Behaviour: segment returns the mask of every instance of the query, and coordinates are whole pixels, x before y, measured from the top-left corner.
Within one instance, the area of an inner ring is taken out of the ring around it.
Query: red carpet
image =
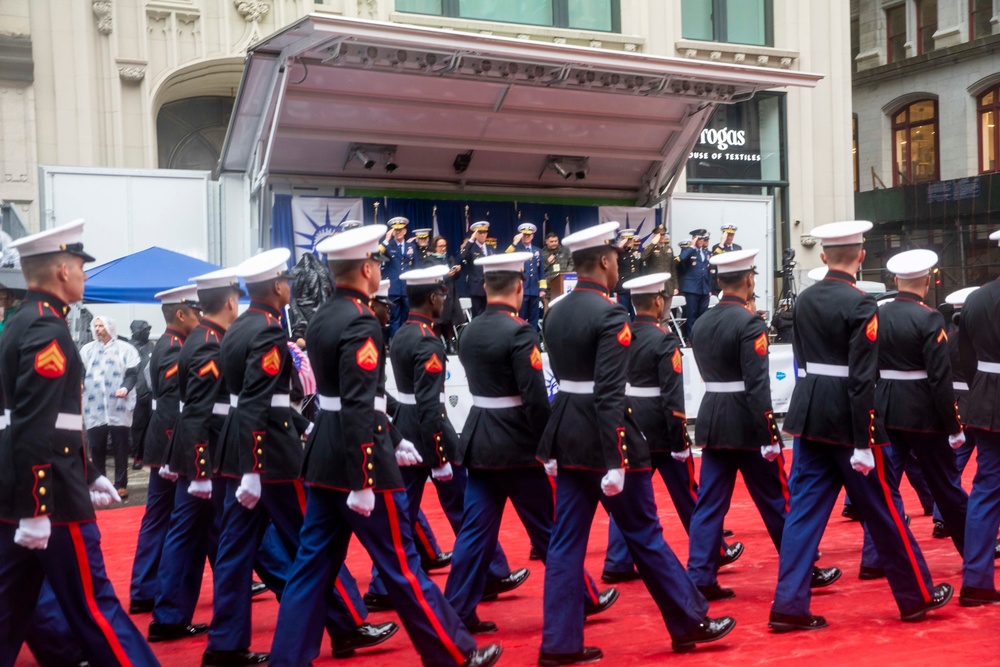
[[[739,625],[725,640],[700,647],[691,654],[673,654],[662,620],[640,581],[619,585],[623,595],[614,607],[586,624],[586,644],[600,646],[605,652],[605,664],[657,665],[666,661],[696,667],[724,664],[750,665],[943,665],[1000,665],[1000,607],[960,608],[956,600],[961,578],[961,561],[950,540],[931,540],[932,518],[922,516],[914,493],[904,482],[903,497],[913,521],[911,526],[923,550],[936,583],[948,582],[956,586],[956,598],[944,609],[931,613],[926,623],[902,624],[885,579],[866,582],[857,579],[862,535],[859,524],[841,519],[839,502],[822,543],[821,566],[837,565],[845,572],[841,581],[813,595],[812,613],[825,615],[831,626],[826,630],[775,635],[766,626],[777,570],[777,556],[741,481],[726,523],[747,546],[744,557],[720,573],[720,583],[737,591],[736,599],[713,603],[710,614],[736,616]],[[533,575],[520,589],[496,602],[480,605],[480,618],[497,622],[500,632],[479,638],[480,643],[501,642],[506,650],[499,664],[513,666],[535,665],[540,642],[542,619],[543,566],[528,559],[529,542],[512,509],[507,510],[501,539],[513,567],[529,566]],[[106,563],[119,596],[125,605],[136,535],[143,509],[135,507],[99,513]],[[360,652],[351,660],[357,665],[378,663],[380,667],[409,667],[420,662],[403,630],[379,648]],[[198,666],[206,638],[153,645],[164,666]],[[666,538],[684,563],[688,541],[659,480],[655,484]],[[278,606],[272,597],[254,604],[254,650],[267,651],[274,628]],[[595,578],[601,574],[608,517],[599,508],[591,538],[587,564]],[[431,489],[424,508],[443,545],[450,545],[453,539]],[[369,578],[369,560],[357,543],[353,544],[348,563],[364,592]],[[211,621],[211,574],[209,570],[195,622]],[[317,665],[350,664],[330,658],[328,641]],[[36,664],[25,648],[16,665],[25,667]],[[371,614],[370,621],[396,620],[394,613]],[[132,617],[144,633],[151,615]],[[970,488],[975,466],[974,460],[965,473],[965,487]],[[448,570],[431,576],[443,588]]]

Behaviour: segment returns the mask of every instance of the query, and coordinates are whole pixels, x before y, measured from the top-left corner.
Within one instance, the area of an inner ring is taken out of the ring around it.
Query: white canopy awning
[[[666,195],[704,125],[717,105],[749,100],[757,91],[791,86],[814,87],[821,76],[808,73],[603,50],[344,18],[310,15],[250,49],[220,162],[221,172],[248,172],[256,190],[266,178],[275,176],[328,179],[342,186],[615,198],[650,205]]]

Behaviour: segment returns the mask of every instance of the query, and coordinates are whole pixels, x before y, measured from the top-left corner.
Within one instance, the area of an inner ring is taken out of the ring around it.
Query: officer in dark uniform
[[[483,284],[484,280],[482,268],[475,265],[475,260],[481,257],[496,254],[496,250],[487,244],[487,240],[490,223],[486,221],[476,221],[470,227],[472,236],[461,245],[459,261],[466,281],[467,293],[471,301],[471,316],[475,317],[483,312],[486,306],[486,296]]]
[[[625,308],[631,318],[635,313],[631,300],[631,296],[628,290],[622,284],[641,274],[642,263],[641,254],[637,249],[635,232],[630,229],[620,230],[618,237],[618,245],[620,249],[618,257],[618,282],[615,287],[618,302]]]
[[[663,225],[656,225],[648,242],[643,249],[641,255],[643,266],[643,272],[647,275],[664,273],[672,277],[666,279],[665,292],[668,297],[678,294],[678,284],[674,276],[676,259],[670,244],[670,239]]]
[[[708,600],[728,599],[735,595],[732,589],[721,587],[717,581],[719,542],[725,516],[730,506],[737,473],[741,474],[776,549],[780,552],[783,529],[788,508],[788,489],[780,434],[773,413],[769,381],[767,324],[747,306],[756,286],[754,261],[759,251],[755,249],[714,255],[710,260],[717,270],[723,294],[718,306],[704,314],[692,332],[692,346],[700,373],[705,381],[706,393],[700,405],[696,425],[696,443],[703,448],[699,497],[691,520],[688,573]],[[839,568],[814,568],[810,584],[812,588],[828,586],[841,577]]]
[[[433,252],[430,246],[430,237],[433,230],[429,228],[414,229],[415,262],[409,268],[415,268],[422,267]]]
[[[6,321],[0,344],[0,385],[5,411],[0,446],[0,573],[0,665],[14,665],[30,623],[43,580],[47,579],[68,623],[92,665],[160,665],[153,652],[121,606],[106,575],[94,507],[120,501],[113,485],[91,465],[84,450],[81,393],[84,367],[65,320],[71,303],[82,301],[85,277],[83,264],[95,260],[82,249],[83,219],[50,230],[18,239],[10,245],[20,251],[21,265],[28,289],[20,308]]]
[[[220,369],[229,390],[230,410],[219,437],[216,473],[227,478],[222,525],[214,576],[214,614],[203,662],[207,665],[266,664],[268,654],[250,652],[250,588],[252,563],[270,520],[291,560],[298,549],[305,493],[301,480],[303,450],[295,415],[290,404],[291,373],[295,372],[287,345],[287,335],[280,318],[291,294],[287,274],[288,249],[280,248],[249,258],[235,270],[244,279],[251,297],[250,309],[234,321],[220,347]],[[334,656],[348,656],[356,649],[379,644],[393,635],[398,628],[395,623],[366,624],[356,610],[345,609],[339,594],[344,583],[337,577],[323,589],[326,605],[325,624],[332,640]],[[273,587],[280,600],[285,582],[279,580]]]
[[[474,640],[421,567],[413,541],[399,466],[419,463],[421,458],[415,446],[401,443],[394,453],[392,439],[378,410],[379,385],[385,374],[381,327],[367,304],[380,283],[379,256],[376,244],[385,227],[373,224],[321,242],[317,250],[327,255],[338,288],[332,299],[321,306],[307,332],[307,343],[317,382],[321,410],[303,461],[304,478],[310,487],[300,545],[279,612],[270,665],[300,667],[317,657],[322,633],[323,590],[331,575],[341,566],[353,533],[382,571],[390,597],[424,664],[484,667],[494,664],[502,652],[499,644],[477,649]]]
[[[712,257],[723,253],[742,250],[742,246],[733,242],[737,229],[736,225],[728,224],[721,227],[722,238],[720,242],[712,246],[711,253]],[[720,293],[720,289],[717,276],[717,271],[715,267],[711,267],[710,270],[712,281],[711,293],[716,294]]]
[[[692,240],[687,247],[682,247],[678,260],[680,279],[680,292],[685,298],[684,315],[686,319],[684,327],[685,338],[690,339],[692,329],[697,320],[708,308],[711,291],[710,254],[707,248],[709,236],[705,228],[691,231]]]
[[[387,257],[385,268],[386,277],[390,280],[390,296],[393,305],[390,314],[389,334],[391,338],[407,319],[409,308],[405,291],[405,284],[398,278],[401,274],[416,266],[418,254],[414,243],[406,240],[406,231],[410,220],[401,216],[392,218],[388,222],[389,228],[380,247],[381,252]]]
[[[934,587],[919,546],[904,523],[901,502],[887,500],[888,477],[894,475],[882,448],[889,442],[874,404],[878,354],[878,317],[875,299],[855,287],[854,274],[864,259],[863,236],[873,225],[863,220],[820,225],[811,234],[823,242],[823,258],[829,269],[824,279],[800,294],[795,307],[793,335],[795,357],[802,377],[796,384],[784,425],[786,432],[800,439],[793,461],[790,506],[783,533],[779,562],[779,577],[768,626],[778,631],[824,628],[826,620],[809,612],[809,585],[818,544],[842,486],[846,487],[854,505],[872,532],[903,621],[923,621],[927,611],[946,605],[954,591],[948,583]]]
[[[166,325],[166,329],[153,348],[149,363],[152,415],[145,431],[144,460],[150,471],[147,501],[138,536],[132,570],[129,613],[133,614],[152,612],[157,591],[156,581],[159,563],[174,504],[175,484],[170,475],[160,477],[160,468],[167,464],[167,447],[179,410],[178,378],[176,365],[182,345],[188,334],[198,325],[201,311],[197,299],[197,286],[188,285],[156,294],[154,298],[160,301]]]
[[[531,244],[537,228],[533,223],[523,223],[518,226],[518,234],[514,237],[512,245],[507,248],[507,252],[527,253],[531,256],[525,260],[523,270],[524,277],[523,284],[523,300],[518,314],[538,331],[539,327],[540,307],[540,293],[546,287],[541,250]]]
[[[1000,526],[1000,440],[1000,280],[995,279],[967,296],[962,313],[959,340],[962,370],[967,381],[971,379],[965,429],[975,436],[977,451],[977,470],[969,500],[965,534],[966,538],[960,603],[965,607],[1000,603],[1000,596],[994,584],[994,554],[997,531]],[[991,240],[1000,242],[1000,230],[989,235]]]
[[[550,410],[537,331],[515,313],[522,300],[524,267],[535,258],[531,252],[520,252],[477,259],[485,274],[485,286],[489,302],[486,313],[469,324],[460,356],[470,382],[473,405],[463,430],[455,461],[469,470],[463,523],[455,544],[454,561],[444,593],[465,624],[474,633],[497,631],[495,623],[479,620],[475,610],[485,588],[491,554],[495,553],[504,506],[509,498],[543,562],[546,557],[555,510],[552,495],[553,484],[535,456],[538,442],[549,418]],[[619,596],[615,588],[599,593],[593,580],[584,572],[587,616],[608,609]]]
[[[728,634],[735,625],[733,618],[707,619],[708,604],[664,540],[651,485],[650,458],[641,430],[631,415],[625,394],[627,365],[632,334],[627,313],[610,299],[610,291],[618,282],[617,248],[611,244],[619,224],[611,221],[568,236],[563,242],[571,251],[580,278],[576,288],[552,307],[544,322],[544,334],[549,346],[551,367],[559,383],[551,417],[542,436],[537,456],[550,467],[558,465],[557,514],[549,546],[545,576],[544,629],[539,664],[543,666],[592,662],[601,658],[601,649],[583,645],[584,604],[582,571],[592,522],[598,501],[615,518],[635,559],[640,575],[665,620],[675,652],[689,651],[696,643],[716,640]]]

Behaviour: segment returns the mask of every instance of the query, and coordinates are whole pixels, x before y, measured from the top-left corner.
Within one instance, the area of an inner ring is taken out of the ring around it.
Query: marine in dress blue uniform
[[[539,327],[540,307],[540,292],[546,288],[541,250],[531,244],[538,227],[531,223],[523,223],[518,226],[519,238],[515,238],[515,242],[507,248],[507,252],[526,253],[530,256],[525,259],[523,269],[523,294],[522,301],[518,314],[520,318],[526,321],[538,331]]]
[[[400,279],[401,274],[417,266],[418,252],[415,242],[406,240],[406,231],[410,221],[406,217],[399,216],[388,220],[389,230],[379,249],[386,258],[385,265],[385,276],[390,281],[389,294],[392,304],[390,311],[389,336],[393,337],[398,329],[407,321],[409,306],[406,296],[405,284]]]
[[[0,345],[0,385],[5,427],[0,435],[0,581],[0,665],[13,665],[24,641],[44,578],[51,586],[62,613],[92,665],[160,665],[157,659],[119,602],[106,574],[94,509],[120,500],[110,480],[98,474],[84,450],[81,396],[83,364],[66,323],[69,303],[82,300],[85,277],[83,263],[93,260],[81,243],[84,221],[80,220],[17,240],[11,245],[19,250],[28,290],[23,302],[6,323]]]
[[[157,592],[157,575],[162,549],[167,533],[174,504],[175,481],[159,475],[160,468],[167,464],[167,447],[179,410],[178,382],[176,365],[184,340],[198,323],[201,311],[197,299],[197,287],[189,284],[154,295],[160,301],[167,327],[153,347],[149,363],[152,415],[145,431],[144,462],[150,471],[146,507],[140,526],[132,569],[129,612],[133,614],[152,612]]]
[[[461,246],[459,259],[466,285],[467,294],[471,302],[471,316],[476,317],[484,311],[486,306],[486,296],[484,286],[483,270],[475,264],[475,259],[496,254],[496,250],[487,244],[487,240],[490,223],[486,221],[476,221],[470,226],[471,236]]]
[[[498,645],[477,649],[474,640],[421,567],[412,537],[406,498],[397,462],[407,465],[421,461],[415,446],[401,443],[394,453],[393,440],[377,405],[380,381],[385,373],[381,326],[367,304],[379,281],[379,257],[376,244],[384,229],[380,224],[343,233],[320,244],[317,250],[327,254],[337,286],[334,297],[319,308],[307,332],[307,345],[316,377],[320,406],[317,424],[308,442],[303,465],[304,479],[310,487],[300,545],[279,612],[270,665],[300,667],[316,657],[321,636],[325,585],[343,562],[351,536],[355,535],[384,574],[385,585],[424,665],[485,667],[496,662],[502,652]]]
[[[826,628],[825,618],[810,613],[809,583],[819,542],[841,487],[846,487],[854,505],[868,525],[886,569],[887,576],[903,621],[921,621],[928,611],[945,605],[954,593],[950,584],[934,586],[919,546],[904,523],[901,503],[890,493],[892,469],[883,450],[888,441],[880,416],[875,411],[875,383],[878,367],[878,317],[875,299],[856,288],[853,274],[864,259],[863,236],[873,225],[865,220],[821,225],[811,233],[823,242],[824,260],[830,268],[824,279],[803,292],[797,300],[794,317],[793,344],[800,375],[784,423],[784,431],[800,439],[791,475],[790,511],[786,519],[779,558],[779,574],[769,625],[777,631]]]
[[[709,236],[705,229],[696,229],[691,232],[692,240],[690,245],[683,247],[677,259],[678,263],[684,269],[677,271],[680,275],[679,290],[685,298],[684,315],[686,319],[684,327],[685,338],[690,339],[692,329],[700,316],[707,311],[711,292],[710,253],[707,248]]]
[[[662,537],[651,484],[650,459],[646,442],[630,411],[625,393],[628,356],[632,335],[627,312],[610,299],[610,290],[617,282],[617,248],[610,244],[619,225],[612,221],[565,237],[564,243],[572,252],[579,279],[576,289],[552,305],[543,326],[553,371],[560,385],[550,417],[536,456],[550,467],[558,465],[557,514],[549,546],[544,589],[544,626],[539,665],[561,665],[595,661],[603,655],[598,647],[584,647],[584,582],[581,577],[593,515],[599,502],[614,517],[635,560],[640,576],[660,609],[676,652],[691,650],[696,643],[723,638],[735,625],[733,618],[707,619],[708,604]]]

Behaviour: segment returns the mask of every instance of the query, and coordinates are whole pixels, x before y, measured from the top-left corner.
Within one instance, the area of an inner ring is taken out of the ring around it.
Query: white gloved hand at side
[[[856,471],[866,475],[875,467],[874,456],[871,449],[855,449],[850,461],[852,468]]]
[[[397,464],[402,467],[412,466],[424,462],[412,441],[402,439],[395,451],[395,456]]]
[[[679,452],[671,452],[670,454],[673,459],[682,462],[686,461],[690,457],[691,453],[690,447],[686,447],[685,449]]]
[[[444,465],[438,468],[433,468],[431,472],[433,479],[444,482],[452,479],[453,475],[451,464],[446,462]]]
[[[164,465],[159,468],[158,473],[160,477],[171,482],[175,482],[179,477],[178,473],[172,472],[168,465]]]
[[[102,475],[95,480],[89,487],[91,501],[93,506],[98,508],[105,507],[114,502],[120,502],[121,499],[113,485],[109,479]]]
[[[195,497],[207,500],[211,498],[212,492],[212,484],[211,480],[197,480],[190,483],[187,490],[189,494]]]
[[[623,491],[625,480],[625,470],[622,468],[610,469],[602,479],[601,484],[602,491],[606,496],[611,497],[617,495]]]
[[[240,485],[235,493],[236,498],[246,509],[251,510],[255,507],[261,496],[261,486],[260,475],[256,473],[247,473],[242,476]]]
[[[772,444],[770,445],[761,446],[761,454],[766,460],[774,462],[781,454],[781,444]]]
[[[949,435],[948,439],[950,447],[953,449],[957,449],[961,447],[966,441],[966,437],[963,430],[957,434],[953,435]]]
[[[20,519],[18,527],[15,532],[14,541],[18,545],[28,549],[46,549],[51,532],[51,523],[48,516],[25,518]]]
[[[557,477],[558,473],[558,464],[556,459],[549,459],[543,466],[547,475],[551,477]]]
[[[375,495],[372,489],[369,488],[350,492],[346,501],[349,509],[366,517],[370,516],[375,506]]]

